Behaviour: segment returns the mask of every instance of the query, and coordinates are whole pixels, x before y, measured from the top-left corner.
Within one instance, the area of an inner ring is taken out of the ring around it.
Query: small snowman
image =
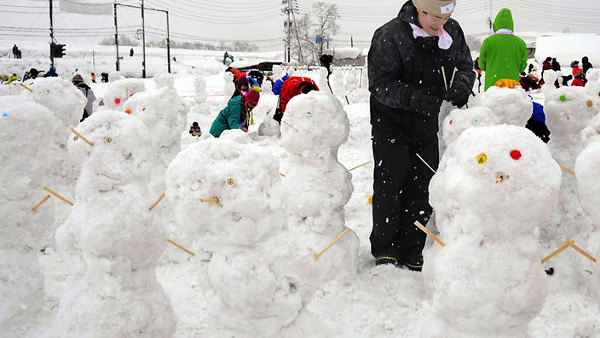
[[[448,145],[455,141],[460,135],[464,131],[470,128],[473,128],[491,126],[499,124],[500,119],[490,108],[483,106],[479,106],[466,109],[455,109],[450,112],[443,121],[442,130],[443,140],[446,145]]]
[[[127,100],[135,94],[146,90],[145,85],[143,81],[136,79],[120,79],[115,81],[110,81],[104,93],[104,100],[105,108],[108,110],[124,111],[124,105]]]
[[[545,219],[557,204],[561,178],[560,168],[551,156],[543,142],[527,129],[515,126],[501,125],[467,129],[448,148],[444,154],[437,172],[430,184],[430,202],[436,213],[436,223],[445,247],[435,244],[425,252],[423,274],[431,301],[429,316],[422,323],[422,337],[483,337],[487,336],[508,337],[526,337],[528,324],[542,310],[546,295],[546,275],[541,263],[542,251],[536,229],[541,220]]]
[[[46,140],[51,138],[58,124],[52,112],[45,107],[20,96],[1,96],[0,101],[0,153],[2,172],[0,179],[0,210],[3,220],[0,230],[0,304],[0,335],[8,337],[25,336],[21,330],[28,327],[32,317],[41,307],[44,299],[44,277],[36,256],[43,239],[41,235],[51,228],[54,218],[54,208],[52,203],[41,204],[46,193],[42,190],[45,182],[45,169],[48,164],[50,144]]]
[[[152,138],[148,128],[138,119],[121,112],[106,111],[101,114],[94,114],[79,125],[79,133],[94,145],[92,147],[77,137],[71,138],[69,142],[69,153],[73,159],[82,162],[82,170],[76,186],[76,200],[69,219],[57,231],[56,238],[59,249],[74,271],[61,298],[57,318],[62,337],[103,336],[117,337],[130,336],[169,337],[173,335],[177,321],[169,300],[156,278],[156,265],[167,244],[165,231],[152,221],[153,215],[149,208],[152,203],[148,188],[153,153]]]
[[[507,124],[519,126],[525,126],[532,114],[532,106],[531,99],[521,87],[509,88],[500,88],[493,85],[483,94],[476,97],[473,101],[473,106],[482,106],[490,108],[496,116],[499,124]]]

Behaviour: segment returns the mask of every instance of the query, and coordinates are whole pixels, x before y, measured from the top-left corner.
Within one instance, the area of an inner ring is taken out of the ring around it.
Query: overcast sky
[[[169,10],[171,41],[217,42],[221,40],[247,40],[258,45],[263,50],[283,49],[283,28],[282,0],[166,0],[145,0],[145,7]],[[600,33],[600,0],[476,0],[459,0],[453,17],[459,20],[466,34],[483,33],[487,32],[488,16],[493,16],[504,6],[514,11],[516,33],[527,31],[552,32],[579,32]],[[375,29],[396,16],[404,0],[328,0],[326,2],[338,5],[340,32],[334,37],[336,46],[349,46],[351,36],[358,46],[366,47]],[[48,40],[49,15],[48,10],[50,0],[0,0],[0,39],[19,44],[31,39]],[[95,16],[65,13],[60,11],[60,0],[53,0],[55,37],[59,43],[75,44],[80,47],[97,44],[103,39],[114,34],[114,18],[109,15]],[[140,10],[119,5],[119,32],[134,39],[135,32],[141,27]],[[146,36],[147,40],[163,39],[166,34],[166,15],[162,12],[147,11],[145,16]],[[312,12],[312,5],[318,0],[297,0],[299,15]],[[142,0],[120,0],[120,3],[139,6]],[[70,0],[96,3],[108,0]]]

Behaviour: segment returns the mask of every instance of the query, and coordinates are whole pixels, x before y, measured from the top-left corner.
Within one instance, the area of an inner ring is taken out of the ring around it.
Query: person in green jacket
[[[247,124],[247,120],[248,114],[258,103],[260,96],[258,90],[250,90],[244,95],[238,95],[231,98],[228,102],[227,107],[220,111],[211,126],[209,133],[215,137],[219,137],[223,131],[233,129],[240,129],[248,133]]]
[[[495,34],[485,39],[480,50],[479,63],[480,68],[485,72],[485,90],[494,85],[498,80],[505,79],[510,79],[519,82],[520,78],[519,75],[526,69],[528,62],[528,57],[526,43],[520,38],[514,35],[514,25],[512,15],[510,9],[504,8],[497,15],[494,22],[493,27]]]

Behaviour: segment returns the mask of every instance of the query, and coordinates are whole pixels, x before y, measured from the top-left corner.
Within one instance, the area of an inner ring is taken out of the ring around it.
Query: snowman
[[[532,114],[533,109],[531,100],[526,91],[519,87],[513,88],[500,88],[493,85],[483,94],[476,97],[473,101],[473,106],[482,106],[490,108],[494,113],[498,120],[499,125],[503,123],[519,126],[525,126]]]
[[[443,140],[446,145],[448,145],[455,141],[460,135],[464,131],[471,128],[491,126],[499,124],[500,119],[490,108],[483,106],[474,107],[465,109],[454,109],[443,119],[442,130]]]
[[[45,107],[19,96],[1,96],[0,101],[0,151],[2,171],[0,178],[0,213],[3,219],[0,229],[0,301],[0,331],[2,336],[12,337],[25,336],[21,330],[27,328],[33,315],[41,308],[44,297],[44,279],[36,254],[40,248],[41,234],[52,225],[54,218],[54,208],[52,203],[40,204],[46,194],[43,189],[45,182],[45,169],[48,164],[50,144],[46,140],[51,138],[58,124],[52,113]]]
[[[301,273],[293,259],[294,251],[281,240],[291,235],[286,230],[287,225],[278,160],[268,148],[260,147],[240,130],[226,130],[219,139],[211,138],[205,139],[182,150],[170,165],[167,174],[167,197],[174,207],[178,223],[193,241],[192,247],[203,294],[207,297],[208,305],[224,332],[214,333],[223,336],[277,336],[280,329],[292,322],[310,295],[306,294],[298,280]],[[229,315],[225,317],[218,315],[225,312]]]
[[[526,337],[528,324],[542,310],[546,295],[546,277],[541,261],[542,251],[536,229],[541,220],[547,217],[556,205],[561,181],[560,169],[549,153],[544,143],[524,127],[502,125],[467,129],[448,148],[444,154],[437,172],[430,184],[430,202],[435,211],[437,227],[445,247],[435,245],[425,252],[423,274],[431,300],[429,315],[422,323],[422,337],[482,337],[487,336],[510,337]]]
[[[334,96],[314,91],[307,94],[298,95],[290,100],[282,121],[281,132],[281,145],[288,153],[284,183],[287,193],[290,230],[296,233],[294,237],[301,241],[299,252],[300,257],[310,257],[318,253],[340,234],[347,230],[346,234],[315,264],[307,264],[306,268],[314,281],[320,283],[329,280],[332,276],[351,277],[356,273],[358,264],[358,238],[353,231],[345,227],[344,207],[350,198],[353,191],[350,174],[343,165],[338,162],[337,156],[339,147],[347,140],[349,133],[349,120],[342,106]],[[308,262],[308,258],[303,259]]]
[[[59,328],[63,337],[100,336],[140,336],[171,337],[175,331],[176,319],[169,300],[156,278],[156,264],[167,244],[165,231],[152,222],[153,215],[149,209],[153,201],[148,188],[153,153],[152,138],[148,128],[138,119],[121,112],[106,111],[100,114],[94,114],[79,125],[78,132],[94,145],[91,146],[78,137],[69,139],[69,154],[73,159],[82,163],[82,170],[76,186],[76,200],[69,219],[57,230],[56,239],[58,246],[66,261],[72,269],[72,274],[61,298],[57,318]]]
[[[143,81],[136,79],[120,79],[118,80],[109,82],[104,93],[104,99],[103,99],[105,107],[108,110],[124,111],[124,105],[127,100],[137,93],[145,91],[145,85]]]

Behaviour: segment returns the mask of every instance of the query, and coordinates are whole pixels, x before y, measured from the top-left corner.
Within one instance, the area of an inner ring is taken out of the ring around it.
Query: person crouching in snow
[[[227,107],[220,111],[218,115],[212,124],[210,130],[210,134],[218,138],[224,130],[240,129],[248,133],[248,114],[258,103],[260,96],[259,92],[253,89],[249,91],[244,95],[238,95],[231,98],[228,102]]]
[[[72,79],[72,84],[78,88],[86,98],[87,100],[86,106],[84,108],[83,114],[80,122],[82,122],[93,113],[93,104],[96,99],[95,95],[91,88],[86,84],[85,84],[83,79],[80,74],[76,74]]]
[[[315,82],[311,79],[307,77],[295,77],[291,77],[284,82],[281,89],[278,106],[275,113],[273,117],[278,123],[280,123],[287,106],[287,103],[294,97],[300,94],[306,94],[314,90],[319,91],[319,89]]]
[[[192,134],[190,135],[200,137],[202,134],[201,129],[198,124],[198,122],[193,122],[192,126],[190,127],[189,134]]]

